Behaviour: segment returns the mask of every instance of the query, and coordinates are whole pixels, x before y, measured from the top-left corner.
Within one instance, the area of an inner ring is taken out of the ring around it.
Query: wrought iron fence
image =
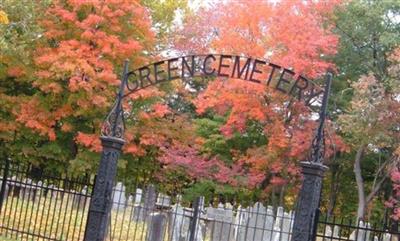
[[[33,167],[29,165],[18,165],[14,163],[6,162],[1,168],[1,190],[0,201],[1,205],[0,220],[0,237],[6,237],[15,240],[80,240],[85,230],[85,225],[87,217],[87,211],[94,181],[89,178],[73,178],[66,176],[56,176],[53,174]]]
[[[400,237],[400,233],[398,229],[398,224],[392,220],[384,220],[380,223],[371,223],[367,221],[356,221],[355,218],[351,219],[346,219],[333,217],[329,217],[325,215],[321,215],[319,219],[317,227],[316,238],[317,241],[328,240],[339,241],[343,240],[350,241],[348,240],[357,241],[398,241]]]
[[[106,240],[125,241],[125,240],[138,241],[291,241],[295,213],[279,207],[265,206],[259,202],[244,206],[237,201],[221,203],[217,198],[210,198],[214,203],[207,203],[204,198],[199,197],[194,200],[187,200],[183,201],[181,196],[170,196],[156,191],[155,185],[143,186],[138,183],[126,188],[122,182],[118,182],[113,189],[111,212]],[[1,166],[0,217],[0,239],[6,237],[12,240],[83,240],[86,224],[89,204],[93,189],[94,178],[73,178],[43,171],[29,166],[12,164],[8,162]],[[357,223],[342,219],[328,218],[324,216],[320,216],[316,229],[315,241],[336,240],[373,241],[388,241],[397,240],[400,234],[396,231],[391,231],[385,226],[373,225],[363,221]]]

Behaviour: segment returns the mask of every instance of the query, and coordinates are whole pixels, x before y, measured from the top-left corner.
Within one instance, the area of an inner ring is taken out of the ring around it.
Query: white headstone
[[[170,196],[160,193],[159,193],[157,198],[156,205],[164,207],[168,207],[170,206],[171,198]]]
[[[281,237],[282,228],[284,215],[284,211],[283,207],[279,207],[278,206],[277,213],[274,225],[273,230],[272,240],[275,241],[280,241]]]
[[[240,241],[244,241],[247,233],[248,225],[249,227],[250,208],[245,208],[239,207],[238,210],[237,214],[238,220],[238,226],[236,227],[237,231],[236,240]]]
[[[213,220],[210,224],[212,230],[211,241],[229,241],[234,239],[234,228],[233,224],[234,220],[232,205],[226,205],[225,209],[221,202],[217,208],[210,207],[206,208],[207,218]]]
[[[340,231],[340,226],[336,225],[335,224],[333,231],[333,237],[335,238],[339,238],[340,236],[339,237]]]
[[[325,226],[324,237],[325,237],[324,240],[328,241],[332,239],[333,235],[333,233],[331,227],[328,225]]]
[[[169,217],[169,229],[168,227],[169,233],[169,237],[171,241],[180,241],[181,239],[186,237],[182,237],[182,228],[183,222],[184,216],[183,218],[184,212],[183,207],[178,203],[174,205],[173,204]]]
[[[383,236],[383,241],[390,241],[391,239],[391,234],[389,233],[385,233]]]
[[[118,182],[114,189],[113,196],[113,209],[121,209],[125,208],[126,204],[125,187],[121,182]]]
[[[279,241],[290,241],[290,235],[292,228],[293,222],[293,218],[291,213],[287,213],[285,212],[283,216],[282,224],[281,235],[281,240]]]
[[[142,189],[138,188],[136,190],[135,196],[135,200],[134,204],[140,204],[142,199],[142,195],[143,193]]]
[[[355,229],[351,234],[349,238],[351,240],[362,241],[366,241],[366,236],[365,225],[363,221],[359,221],[359,229]]]

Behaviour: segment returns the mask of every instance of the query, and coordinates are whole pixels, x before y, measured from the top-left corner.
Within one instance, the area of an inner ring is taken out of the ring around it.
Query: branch
[[[386,174],[375,186],[371,192],[369,194],[366,199],[366,203],[369,204],[377,193],[381,188],[382,184],[387,180],[388,175]]]

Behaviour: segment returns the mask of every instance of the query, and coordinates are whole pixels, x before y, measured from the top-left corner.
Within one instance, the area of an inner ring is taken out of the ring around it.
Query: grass
[[[83,240],[88,212],[89,200],[82,202],[79,208],[73,204],[73,196],[66,194],[62,195],[55,197],[47,197],[36,198],[35,201],[9,196],[3,205],[0,217],[0,240],[9,241],[22,241],[39,240],[43,240],[43,237],[59,240],[66,240],[70,241]],[[112,211],[111,218],[111,224],[108,237],[111,240],[125,240],[140,241],[145,239],[147,228],[143,222],[136,222],[130,218],[133,211],[133,207],[126,207],[128,208]],[[25,233],[8,230],[3,227],[6,227],[25,232]]]

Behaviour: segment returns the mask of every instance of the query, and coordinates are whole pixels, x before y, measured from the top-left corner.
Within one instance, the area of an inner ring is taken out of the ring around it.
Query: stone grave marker
[[[290,241],[291,239],[291,234],[290,236],[292,229],[294,220],[293,217],[292,213],[290,213],[284,212],[282,223],[281,240],[282,241]]]
[[[113,200],[112,208],[116,210],[123,209],[125,208],[126,204],[126,200],[125,187],[122,182],[118,182],[114,189],[113,190],[113,196],[112,194]]]
[[[265,223],[263,227],[262,237],[263,237],[262,241],[270,241],[272,238],[273,229],[274,225],[274,221],[275,219],[272,206],[268,206],[267,208],[265,220]]]
[[[249,226],[250,208],[242,208],[241,205],[238,209],[237,215],[238,219],[238,226],[236,227],[237,231],[237,233],[236,240],[240,241],[244,241],[247,233],[247,230]]]
[[[171,202],[171,197],[167,195],[160,193],[159,193],[157,198],[156,205],[162,207],[169,207]]]
[[[391,241],[391,234],[389,233],[385,233],[383,236],[383,241]]]
[[[339,238],[340,236],[339,237],[340,233],[340,226],[336,225],[335,224],[333,231],[333,237],[335,238]]]
[[[324,236],[325,236],[324,240],[327,241],[331,240],[333,236],[333,233],[331,227],[328,225],[325,226]]]
[[[264,229],[266,229],[267,221],[267,216],[271,216],[273,214],[267,215],[267,210],[263,204],[259,202],[256,202],[250,210],[250,216],[248,228],[247,230],[246,241],[259,240],[264,240],[264,235],[268,237],[268,232]],[[268,226],[272,226],[271,222]]]
[[[140,204],[142,199],[142,195],[143,193],[142,189],[138,188],[136,190],[134,204]]]
[[[144,195],[143,204],[137,205],[135,205],[134,210],[132,217],[133,220],[141,222],[145,221],[149,214],[153,212],[155,208],[156,200],[157,196],[154,185],[149,185],[146,189]]]
[[[224,208],[223,204],[219,203],[218,208],[215,208],[211,207],[207,208],[207,218],[213,220],[209,223],[212,225],[211,237],[211,241],[229,241],[234,240],[233,212],[232,207],[233,206],[228,205]]]
[[[80,209],[84,209],[85,207],[86,202],[87,186],[84,186],[82,190],[79,194],[74,194],[72,205],[75,208]]]
[[[184,210],[178,201],[178,203],[174,205],[173,205],[171,210],[169,213],[169,223],[168,221],[169,229],[168,227],[169,233],[169,240],[174,241],[180,241],[185,239],[185,236],[182,236],[182,229],[184,217]]]
[[[272,241],[280,241],[281,237],[282,228],[284,215],[284,211],[283,207],[278,207],[276,217],[273,228]]]
[[[350,240],[361,241],[366,241],[366,232],[365,227],[366,227],[363,221],[359,221],[359,229],[355,229],[351,234],[349,238]]]
[[[149,241],[163,241],[164,237],[165,229],[167,225],[167,218],[166,214],[158,212],[154,212],[149,214],[149,223],[147,231],[147,236],[146,240]]]

